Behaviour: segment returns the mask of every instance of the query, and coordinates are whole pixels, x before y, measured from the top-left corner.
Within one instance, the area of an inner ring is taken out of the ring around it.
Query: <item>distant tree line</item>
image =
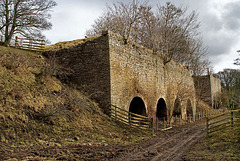
[[[200,23],[198,21],[198,15],[195,11],[189,12],[187,7],[181,6],[177,6],[169,2],[164,5],[159,4],[154,7],[150,6],[147,1],[143,2],[133,0],[132,2],[127,4],[122,2],[115,3],[111,6],[107,6],[106,10],[100,17],[96,19],[91,29],[86,32],[87,36],[93,36],[101,34],[105,30],[110,30],[121,35],[126,41],[131,40],[153,50],[153,53],[160,54],[163,58],[163,63],[166,64],[172,60],[190,67],[194,75],[201,75],[206,73],[207,69],[210,69],[210,63],[206,57],[207,48],[203,44],[199,30]]]
[[[217,76],[221,81],[223,89],[222,98],[223,105],[226,107],[226,105],[229,109],[233,109],[238,108],[240,107],[240,70],[238,69],[225,69],[222,71],[217,73]]]

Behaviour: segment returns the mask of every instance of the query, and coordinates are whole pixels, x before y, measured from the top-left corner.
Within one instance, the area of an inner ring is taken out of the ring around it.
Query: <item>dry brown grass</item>
[[[84,144],[88,143],[95,144],[101,144],[105,143],[112,144],[130,144],[140,141],[144,138],[150,137],[150,132],[143,132],[139,130],[129,128],[126,126],[115,123],[99,109],[98,104],[87,97],[80,91],[73,87],[62,83],[57,77],[59,70],[52,70],[51,64],[39,53],[34,53],[26,51],[3,47],[0,46],[0,142],[2,147],[15,146],[26,146],[46,144],[57,145],[61,146],[65,144],[70,144],[75,143]]]
[[[88,41],[90,41],[99,37],[101,36],[95,36],[97,37],[92,37],[83,39],[79,39],[71,41],[58,42],[58,43],[51,45],[45,46],[45,49],[43,50],[48,51],[55,51],[59,50],[73,47],[84,43]]]

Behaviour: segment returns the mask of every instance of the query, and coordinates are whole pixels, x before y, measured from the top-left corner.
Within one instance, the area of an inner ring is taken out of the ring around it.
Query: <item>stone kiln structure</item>
[[[196,90],[196,95],[199,99],[203,101],[214,108],[215,109],[220,107],[221,105],[221,81],[218,79],[212,74],[213,75],[198,76],[194,77],[195,88]]]
[[[70,77],[71,81],[83,88],[92,98],[96,99],[105,112],[109,112],[109,106],[112,104],[122,108],[128,111],[154,118],[169,118],[174,115],[182,115],[182,118],[186,118],[187,114],[195,116],[196,109],[195,102],[195,91],[193,79],[189,70],[185,67],[172,61],[164,65],[160,54],[153,53],[153,51],[131,41],[126,41],[120,36],[109,31],[104,33],[101,36],[84,40],[85,42],[71,47],[45,53],[47,55],[54,54],[56,61],[65,67],[70,68],[72,71]]]

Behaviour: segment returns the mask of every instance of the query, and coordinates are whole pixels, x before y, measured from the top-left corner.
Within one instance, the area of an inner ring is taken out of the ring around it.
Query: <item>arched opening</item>
[[[167,120],[167,110],[165,100],[162,98],[160,98],[157,104],[157,108],[156,115],[159,120]]]
[[[129,112],[131,112],[137,114],[146,116],[146,110],[145,105],[143,101],[140,97],[134,97],[130,104]]]
[[[191,115],[192,117],[193,113],[193,110],[192,105],[190,100],[187,100],[187,115]]]
[[[181,103],[179,98],[178,97],[175,101],[174,105],[173,114],[174,117],[182,115],[181,114]]]

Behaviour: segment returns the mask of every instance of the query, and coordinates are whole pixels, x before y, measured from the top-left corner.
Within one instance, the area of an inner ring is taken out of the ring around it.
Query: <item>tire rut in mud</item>
[[[157,161],[159,160],[164,161],[169,160],[173,161],[182,160],[181,157],[188,149],[191,145],[195,143],[201,138],[201,134],[205,131],[205,126],[201,123],[197,123],[183,128],[176,132],[175,130],[174,134],[167,137],[160,138],[156,140],[149,145],[137,149],[132,151],[131,153],[126,154],[122,154],[121,157],[115,158],[112,160],[126,160],[130,161],[139,160],[148,160]]]
[[[0,149],[0,161],[1,161],[1,152],[4,161],[10,158],[20,160],[34,160],[38,161],[47,160],[67,160],[71,161],[80,160],[105,160],[122,161],[147,160],[145,161],[154,160],[176,160],[182,160],[181,158],[191,145],[198,141],[198,140],[205,129],[205,125],[204,121],[199,121],[191,124],[187,124],[177,127],[175,127],[168,131],[164,132],[158,132],[157,136],[151,140],[145,141],[140,144],[126,146],[126,145],[119,146],[119,145],[89,145],[71,145],[59,147],[57,146],[44,147],[40,146],[34,146],[27,148],[20,149],[11,147],[7,150]]]

